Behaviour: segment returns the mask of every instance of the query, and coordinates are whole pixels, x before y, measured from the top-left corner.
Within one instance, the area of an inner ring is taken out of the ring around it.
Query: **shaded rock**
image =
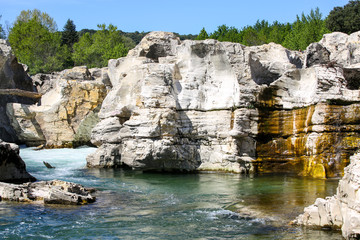
[[[43,161],[43,163],[47,168],[51,169],[56,168],[54,167],[50,164],[47,162]]]
[[[302,225],[309,227],[340,229],[341,228],[344,239],[359,239],[360,235],[360,191],[359,193],[360,185],[360,154],[357,153],[351,157],[351,164],[345,168],[344,177],[339,182],[336,195],[325,199],[317,198],[314,204],[304,209],[304,213],[297,217],[293,224]]]
[[[81,205],[95,202],[96,198],[91,195],[95,190],[90,188],[86,188],[79,184],[71,183],[58,180],[53,180],[51,181],[43,181],[31,183],[26,183],[19,185],[3,183],[0,183],[0,200],[5,201],[11,201],[33,203],[53,204],[76,205]]]
[[[19,148],[16,144],[4,142],[5,141],[0,140],[0,181],[4,182],[17,183],[22,183],[27,182],[34,181],[37,180],[26,171],[26,166],[24,162],[19,155]]]
[[[8,43],[4,40],[0,38],[0,89],[17,89],[32,92],[34,91],[32,80],[24,69],[24,65],[18,63],[16,58],[13,54],[11,48]],[[11,142],[17,142],[18,140],[16,133],[10,124],[9,117],[5,114],[0,114],[0,138],[6,141]],[[16,103],[32,104],[38,101],[32,98],[25,97],[13,95],[0,95],[0,112],[5,113],[6,111],[6,104],[11,102]]]
[[[326,64],[330,62],[330,57],[329,59],[330,52],[323,46],[319,43],[311,43],[307,48],[305,54],[305,61],[306,67],[310,67],[317,64]]]

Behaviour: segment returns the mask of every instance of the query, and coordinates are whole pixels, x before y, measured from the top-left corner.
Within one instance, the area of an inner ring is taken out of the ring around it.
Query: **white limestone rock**
[[[109,78],[113,87],[103,102],[99,115],[100,121],[92,131],[92,142],[99,147],[98,152],[89,157],[88,166],[102,167],[101,159],[107,159],[105,166],[120,166],[124,164],[133,168],[146,170],[180,168],[180,170],[223,170],[237,172],[246,172],[254,170],[252,163],[256,158],[256,140],[258,132],[258,107],[285,109],[301,108],[330,101],[349,102],[360,101],[360,95],[356,85],[356,65],[347,65],[346,70],[341,67],[342,58],[336,57],[339,53],[333,46],[335,38],[343,39],[345,52],[350,42],[356,46],[356,35],[344,36],[338,34],[326,35],[323,40],[310,46],[305,53],[288,50],[279,45],[272,43],[260,46],[247,47],[236,43],[220,42],[210,39],[199,41],[186,40],[182,42],[172,33],[160,32],[152,32],[146,36],[136,48],[130,51],[127,57],[109,61]],[[308,149],[316,149],[316,141],[308,141]],[[334,59],[338,61],[337,65],[327,65]],[[119,152],[114,159],[113,149]]]
[[[91,188],[86,188],[79,184],[72,183],[59,180],[53,180],[51,181],[42,181],[31,183],[18,184],[0,183],[0,201],[10,201],[30,203],[54,204],[71,205],[82,205],[91,203],[95,202],[96,198],[92,195],[96,190]]]
[[[321,41],[319,43],[325,47],[330,53],[330,61],[334,62],[341,65],[345,67],[353,64],[360,63],[360,32],[356,32],[349,35],[344,33],[336,32],[335,33],[325,34]]]
[[[358,239],[360,236],[360,161],[360,152],[351,157],[351,164],[345,168],[344,177],[339,182],[336,195],[324,199],[318,198],[314,204],[304,209],[304,213],[297,217],[297,218],[293,223],[298,225],[302,225],[312,227],[326,227],[335,229],[339,229],[341,228],[344,239]]]
[[[90,137],[91,129],[99,122],[98,115],[102,102],[106,95],[108,90],[105,84],[107,75],[103,70],[99,69],[89,70],[85,67],[77,67],[48,75],[42,74],[37,75],[36,79],[39,90],[43,95],[38,105],[31,105],[12,103],[7,104],[6,113],[10,120],[11,125],[15,130],[20,140],[30,146],[36,146],[44,143],[48,147],[72,147],[90,143]],[[95,75],[90,75],[92,71]]]
[[[251,162],[255,160],[256,154],[257,111],[254,106],[259,90],[265,85],[274,82],[287,72],[302,66],[302,53],[290,51],[277,44],[271,44],[255,47],[247,47],[233,43],[222,43],[211,39],[203,41],[180,41],[174,34],[162,32],[152,32],[144,38],[134,50],[130,51],[127,57],[109,61],[109,77],[113,87],[104,101],[99,113],[100,121],[92,131],[92,143],[100,147],[97,152],[88,157],[88,166],[95,167],[121,166],[125,164],[135,169],[152,170],[221,170],[237,172],[248,172],[253,170]],[[114,157],[114,149],[120,153]]]

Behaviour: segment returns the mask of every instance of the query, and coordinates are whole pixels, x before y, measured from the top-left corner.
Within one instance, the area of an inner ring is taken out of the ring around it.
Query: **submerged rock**
[[[24,162],[19,155],[19,148],[16,144],[4,142],[5,141],[0,140],[0,181],[2,182],[17,183],[32,182],[37,180],[26,171],[26,166]]]
[[[351,164],[345,168],[344,176],[340,181],[338,186],[336,195],[325,198],[327,199],[318,198],[313,205],[305,208],[303,214],[297,217],[293,224],[302,225],[309,227],[329,228],[342,230],[343,237],[347,239],[360,239],[360,158],[360,152],[351,157]]]
[[[323,40],[310,46],[304,53],[288,50],[279,45],[272,43],[260,46],[247,47],[236,43],[220,42],[209,39],[203,41],[179,40],[173,33],[153,32],[145,37],[141,43],[124,58],[109,61],[109,78],[112,88],[102,104],[99,114],[100,122],[92,129],[91,143],[99,147],[96,153],[87,157],[88,167],[115,167],[128,166],[135,169],[150,170],[211,170],[241,172],[261,171],[268,172],[293,172],[310,176],[323,178],[341,175],[344,167],[348,164],[350,157],[360,145],[360,137],[357,125],[360,121],[359,113],[360,91],[356,84],[360,45],[357,32],[349,36],[336,33],[325,35]],[[342,39],[336,49],[336,38]]]
[[[79,205],[91,203],[95,202],[96,198],[91,195],[95,190],[91,188],[86,188],[81,185],[73,183],[56,180],[50,181],[43,181],[31,183],[25,183],[20,185],[3,183],[0,182],[0,200],[7,201],[26,202],[30,203],[32,202],[36,203],[53,204],[75,205]]]

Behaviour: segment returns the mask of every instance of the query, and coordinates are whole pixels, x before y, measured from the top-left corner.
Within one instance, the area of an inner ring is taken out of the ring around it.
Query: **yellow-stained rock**
[[[20,137],[20,140],[30,145],[34,145],[45,144],[45,148],[73,147],[84,144],[90,143],[90,135],[92,127],[99,121],[97,115],[101,105],[107,93],[105,85],[101,81],[91,80],[87,80],[92,78],[86,67],[78,67],[71,70],[65,70],[59,73],[54,85],[50,90],[43,95],[43,101],[41,105],[33,105],[29,106],[18,104],[8,104],[8,112],[17,114],[11,114],[11,123]],[[73,79],[78,76],[80,79]]]
[[[360,120],[357,116],[360,116],[360,104],[353,104],[345,106],[335,105],[331,105],[324,103],[315,105],[300,109],[286,110],[273,110],[267,109],[259,113],[259,133],[257,139],[257,163],[259,171],[270,172],[276,171],[295,172],[300,173],[301,175],[319,178],[341,176],[343,173],[343,169],[349,162],[349,158],[360,145],[360,137],[359,128],[357,124]]]
[[[326,178],[326,172],[325,168],[323,164],[315,164],[317,165],[313,166],[311,174],[312,177],[317,178],[323,179]]]

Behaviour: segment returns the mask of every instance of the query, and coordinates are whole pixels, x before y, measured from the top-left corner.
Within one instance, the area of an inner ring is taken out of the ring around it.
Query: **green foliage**
[[[291,32],[287,35],[283,44],[287,48],[297,50],[305,50],[310,43],[317,42],[322,38],[323,34],[327,33],[328,31],[325,26],[325,22],[322,18],[322,14],[320,12],[318,7],[315,11],[312,9],[309,15],[302,14],[301,18],[297,15],[297,20],[292,24],[292,28]]]
[[[48,14],[37,9],[33,9],[35,10],[26,10],[28,11],[23,10],[17,18],[15,22],[27,22],[31,20],[36,20],[34,21],[38,22],[45,28],[49,31],[53,33],[57,31],[57,26],[53,18],[51,18]]]
[[[243,29],[241,33],[241,39],[239,42],[245,45],[249,46],[260,45],[265,43],[264,35],[262,40],[259,33],[254,27],[248,26]]]
[[[135,44],[137,45],[148,32],[137,32],[139,31],[131,32],[125,32],[119,31],[120,35],[124,36],[125,37],[130,38],[133,42],[135,46]]]
[[[88,33],[91,35],[97,32],[97,30],[89,29],[83,29],[78,32],[78,36],[81,37],[85,34]]]
[[[118,58],[126,56],[129,49],[129,39],[125,38],[119,34],[116,27],[110,24],[107,28],[105,24],[101,24],[103,25],[98,25],[99,31],[91,35],[90,33],[86,33],[80,37],[79,42],[73,45],[73,59],[76,65],[86,65],[89,67],[102,67],[107,66],[109,58],[110,59]]]
[[[247,26],[240,30],[233,27],[229,27],[225,25],[219,26],[218,29],[209,35],[203,27],[196,40],[203,40],[209,38],[215,39],[221,41],[235,42],[250,46],[263,44],[271,42],[279,43],[280,44],[284,41],[285,37],[291,29],[291,24],[282,24],[277,21],[271,24],[264,20],[260,21],[258,20],[254,26]]]
[[[204,40],[209,38],[209,36],[205,29],[206,28],[202,28],[202,29],[199,34],[196,38],[196,40]]]
[[[211,39],[216,39],[220,41],[237,42],[241,42],[241,39],[239,34],[239,30],[233,27],[229,27],[225,25],[220,25],[217,30],[213,32],[210,36]]]
[[[195,40],[197,37],[197,35],[189,34],[181,34],[175,33],[180,39],[181,40]]]
[[[235,42],[250,46],[264,44],[274,42],[282,45],[288,48],[296,50],[304,50],[310,43],[319,41],[324,33],[328,32],[325,26],[325,22],[322,18],[322,16],[318,8],[314,11],[312,9],[309,15],[302,14],[301,18],[297,15],[297,20],[292,24],[289,23],[283,24],[276,21],[271,24],[267,21],[263,20],[262,21],[258,20],[253,26],[247,26],[240,30],[233,27],[229,27],[225,25],[219,26],[208,38],[208,34],[203,27],[197,38],[199,40],[210,38],[220,41],[224,41]]]
[[[357,1],[351,1],[343,7],[335,7],[329,14],[326,21],[326,25],[329,30],[334,31],[343,32],[349,34],[360,30],[360,0],[355,0]]]
[[[69,54],[69,49],[65,46],[61,46],[61,34],[55,31],[56,29],[56,24],[50,16],[35,9],[32,11],[22,11],[10,31],[8,38],[13,50],[19,61],[29,66],[30,74],[34,74],[40,72],[46,73],[60,70],[64,68],[64,64],[70,55]]]
[[[78,34],[76,30],[76,27],[73,21],[69,19],[68,19],[63,29],[62,35],[61,38],[62,45],[66,45],[70,48],[72,48],[73,44],[77,42],[78,42],[79,39]]]
[[[277,21],[275,21],[272,25],[271,27],[272,29],[269,34],[267,38],[267,43],[272,42],[276,43],[281,44],[283,43],[286,37],[291,31],[291,24],[289,23],[284,24],[280,23]]]

